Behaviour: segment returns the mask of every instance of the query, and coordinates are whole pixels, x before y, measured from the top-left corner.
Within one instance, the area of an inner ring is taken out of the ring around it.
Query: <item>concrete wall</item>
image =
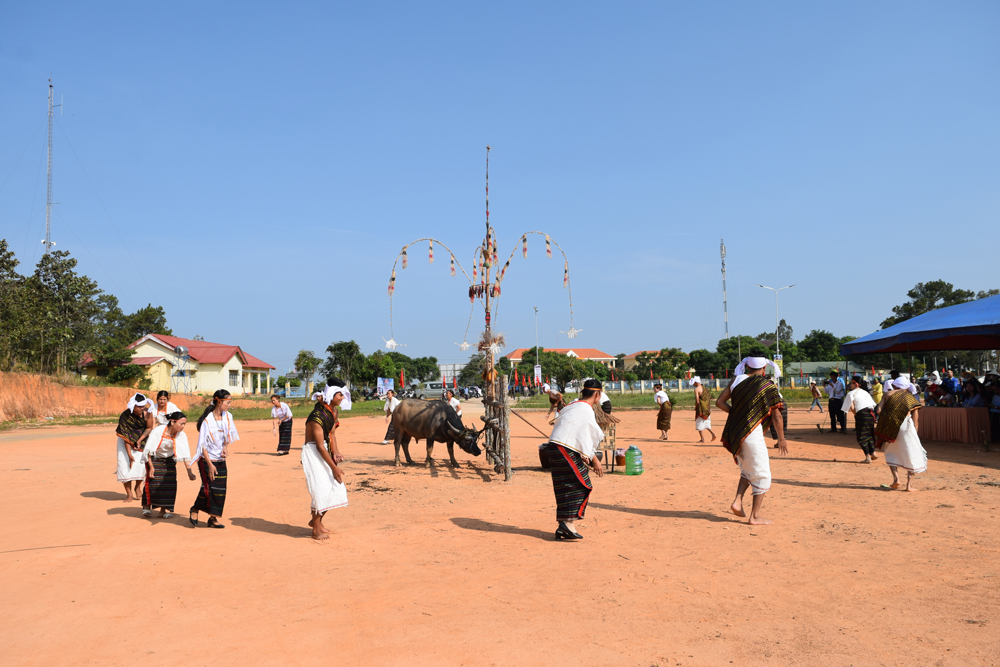
[[[0,421],[6,421],[52,417],[83,416],[108,416],[120,414],[126,407],[130,396],[135,393],[135,389],[112,387],[65,386],[47,377],[20,373],[0,373]],[[187,410],[190,405],[204,403],[202,398],[177,394],[170,399],[182,410]],[[155,392],[142,392],[151,398],[155,397]]]

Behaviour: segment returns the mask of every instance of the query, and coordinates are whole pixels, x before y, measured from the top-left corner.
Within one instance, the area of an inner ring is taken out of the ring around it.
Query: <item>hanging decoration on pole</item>
[[[404,246],[396,260],[404,269],[408,267],[408,248],[415,243],[428,241],[428,263],[433,264],[435,243],[444,248],[449,254],[449,274],[455,277],[457,265],[468,281],[467,294],[473,307],[462,344],[454,343],[464,352],[471,346],[467,339],[477,298],[483,307],[485,328],[476,347],[483,356],[481,373],[484,385],[485,427],[479,432],[485,436],[484,448],[487,458],[497,473],[503,473],[506,481],[511,479],[510,455],[509,410],[506,404],[507,378],[498,374],[495,366],[497,357],[505,346],[504,334],[495,331],[501,286],[519,246],[523,258],[527,260],[527,240],[530,233],[545,237],[546,258],[552,258],[552,244],[559,249],[564,259],[563,286],[568,295],[570,326],[568,331],[561,332],[574,339],[581,331],[575,328],[568,258],[560,245],[547,234],[539,231],[530,231],[521,234],[508,260],[501,266],[499,260],[497,234],[490,221],[489,200],[489,146],[486,147],[485,232],[482,242],[474,249],[471,278],[456,258],[453,251],[438,239],[422,238]],[[388,290],[390,317],[390,340],[384,340],[387,349],[393,350],[400,346],[394,339],[393,320],[393,300],[395,296],[396,265],[394,263]],[[535,377],[515,371],[514,385],[533,386],[541,382],[541,368],[535,368]]]

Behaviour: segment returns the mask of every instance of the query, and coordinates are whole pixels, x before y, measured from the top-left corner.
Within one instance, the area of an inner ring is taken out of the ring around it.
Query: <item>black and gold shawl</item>
[[[712,399],[712,392],[706,387],[702,386],[702,392],[695,406],[696,417],[703,419],[708,419],[711,413]]]
[[[130,410],[125,410],[120,416],[116,432],[125,442],[133,446],[139,445],[138,440],[146,429],[147,423],[145,416],[137,416]]]
[[[876,447],[881,447],[884,442],[894,442],[898,436],[901,425],[912,410],[921,407],[919,401],[910,391],[903,389],[898,389],[886,396],[883,406],[879,413],[875,430],[877,443]]]
[[[751,375],[731,390],[731,408],[721,438],[722,445],[735,456],[744,440],[760,424],[766,431],[770,426],[772,411],[781,409],[783,403],[777,388],[773,382],[762,375]]]
[[[324,441],[329,444],[329,439],[330,432],[336,428],[339,424],[337,417],[336,408],[332,408],[319,400],[310,414],[307,418],[306,423],[313,422],[320,425],[323,431]]]

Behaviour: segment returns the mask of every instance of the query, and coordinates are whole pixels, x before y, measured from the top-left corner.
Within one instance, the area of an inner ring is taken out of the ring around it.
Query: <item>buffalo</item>
[[[426,465],[431,466],[434,441],[446,442],[451,465],[459,466],[454,454],[454,442],[458,443],[461,449],[474,456],[479,456],[482,452],[477,443],[478,436],[482,432],[465,426],[452,406],[443,401],[415,399],[403,399],[392,413],[392,426],[395,433],[395,465],[400,467],[400,447],[401,445],[408,465],[413,463],[408,450],[410,439],[425,439],[427,447]]]

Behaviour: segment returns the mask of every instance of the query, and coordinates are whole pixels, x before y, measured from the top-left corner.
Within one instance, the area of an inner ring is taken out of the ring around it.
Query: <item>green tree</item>
[[[384,377],[386,378],[395,377],[397,373],[394,361],[390,355],[385,353],[381,350],[377,350],[364,358],[364,363],[359,366],[355,372],[355,376],[354,381],[360,385],[369,386],[374,385],[379,377]]]
[[[167,324],[166,315],[162,306],[154,307],[150,304],[125,317],[123,323],[122,337],[130,343],[137,341],[147,334],[161,334],[170,336],[174,334]]]
[[[78,262],[65,251],[55,251],[42,256],[33,275],[28,282],[38,308],[39,323],[38,340],[38,368],[44,372],[58,372],[66,370],[70,363],[75,367],[84,354],[91,341],[93,332],[93,321],[99,314],[98,298],[101,293],[96,283],[74,271]]]
[[[294,369],[307,381],[313,377],[316,371],[320,366],[322,362],[311,350],[302,349],[298,353],[294,362]]]
[[[799,341],[798,346],[806,360],[812,362],[843,360],[840,351],[841,339],[826,330],[813,330],[806,337]]]
[[[461,371],[458,377],[458,383],[463,386],[478,386],[482,384],[483,364],[485,360],[485,355],[481,353],[477,353],[470,356],[468,361]]]
[[[353,340],[336,342],[327,347],[327,358],[322,367],[323,374],[328,377],[337,376],[346,382],[351,383],[356,368],[364,363],[365,358],[361,351],[360,346]]]

